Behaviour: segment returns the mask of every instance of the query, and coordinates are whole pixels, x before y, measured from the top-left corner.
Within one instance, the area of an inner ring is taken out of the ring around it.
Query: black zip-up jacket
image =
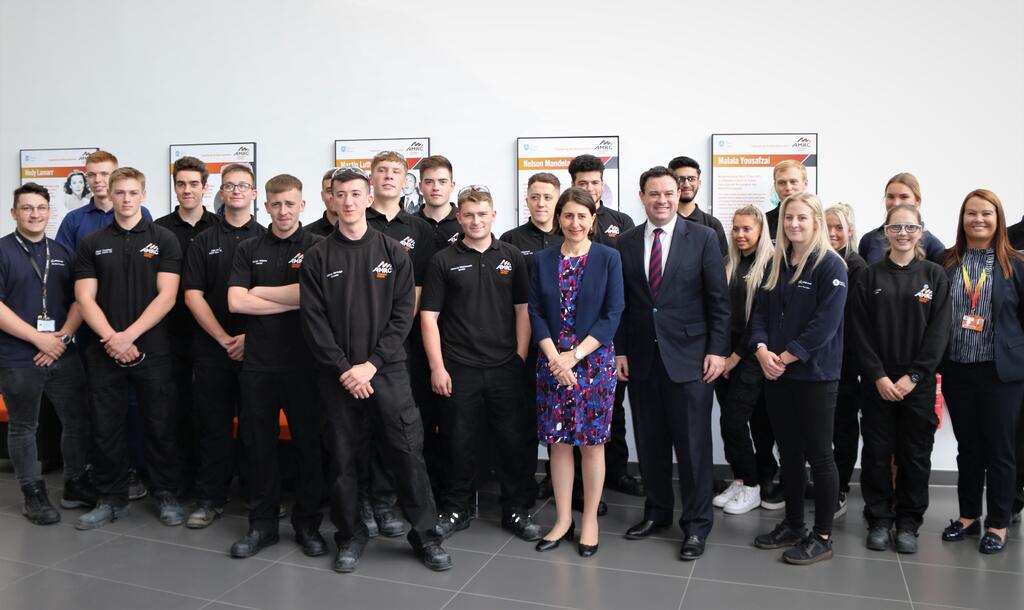
[[[415,298],[412,260],[401,244],[369,226],[366,232],[359,240],[349,240],[338,230],[305,252],[300,281],[300,310],[304,335],[319,368],[340,375],[356,364],[371,362],[380,372],[405,369],[406,353],[403,344],[412,327]]]
[[[848,244],[846,248],[838,252],[847,264],[848,282],[849,289],[847,293],[844,329],[844,353],[841,374],[841,382],[844,386],[848,384],[857,384],[860,370],[858,358],[856,354],[856,343],[851,336],[857,327],[852,318],[851,311],[851,304],[854,294],[854,290],[863,272],[867,270],[868,264],[858,253],[852,250],[852,244]]]
[[[848,279],[846,265],[835,252],[829,249],[815,268],[813,260],[808,260],[801,276],[796,282],[789,284],[796,267],[783,263],[777,284],[772,291],[760,290],[758,294],[753,319],[750,343],[751,351],[755,352],[757,343],[766,343],[769,350],[778,355],[788,351],[799,359],[787,366],[783,379],[798,381],[838,381],[840,377],[843,349],[843,325]]]
[[[749,273],[755,258],[754,254],[743,256],[742,255],[733,276],[729,278],[729,288],[731,311],[731,322],[730,326],[732,351],[742,358],[749,356],[750,323],[756,304],[752,304],[750,319],[746,318],[746,307],[747,287],[746,278]]]
[[[872,384],[886,375],[895,381],[905,374],[918,374],[923,380],[931,377],[944,356],[949,336],[951,309],[949,280],[944,269],[937,264],[924,260],[916,260],[902,268],[887,256],[862,273],[855,288],[851,305],[856,331],[850,337],[855,340],[864,382]]]

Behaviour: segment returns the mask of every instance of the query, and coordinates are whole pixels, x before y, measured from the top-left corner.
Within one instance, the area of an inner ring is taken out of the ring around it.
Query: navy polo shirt
[[[84,237],[100,229],[110,225],[114,220],[113,208],[106,212],[96,207],[94,202],[91,198],[89,203],[73,210],[66,215],[62,221],[55,239],[73,252],[77,252],[79,244]],[[147,208],[142,206],[143,219],[151,223],[152,217]]]
[[[127,231],[115,222],[86,236],[80,243],[76,258],[75,280],[93,278],[98,281],[96,301],[112,328],[120,333],[137,320],[157,295],[157,276],[161,271],[180,275],[183,258],[179,241],[172,232],[143,218]],[[152,355],[168,353],[171,348],[166,317],[137,339],[135,344],[139,351]]]
[[[31,264],[29,257],[16,240],[14,232],[0,239],[0,301],[35,329],[37,316],[42,315],[42,283]],[[54,240],[46,238],[49,245],[51,262],[47,284],[48,315],[55,321],[55,326],[58,331],[65,323],[68,310],[74,301],[73,280],[74,257],[71,251]],[[39,352],[32,344],[0,331],[0,368],[34,368],[33,357]],[[22,242],[29,248],[41,271],[45,271],[46,246],[43,240],[32,242],[22,236]]]

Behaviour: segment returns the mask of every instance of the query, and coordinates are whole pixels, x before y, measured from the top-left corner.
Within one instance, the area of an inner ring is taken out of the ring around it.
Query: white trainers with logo
[[[713,498],[713,506],[717,508],[722,508],[732,500],[744,487],[743,482],[734,480],[725,490]]]
[[[741,490],[723,507],[723,511],[727,514],[738,515],[746,513],[760,506],[761,503],[760,486],[751,487],[743,486]]]

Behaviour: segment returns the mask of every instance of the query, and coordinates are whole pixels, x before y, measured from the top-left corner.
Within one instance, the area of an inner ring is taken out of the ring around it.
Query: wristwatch
[[[66,346],[74,343],[75,339],[74,335],[60,335],[59,337],[63,344]]]
[[[755,353],[759,351],[762,348],[767,348],[767,344],[763,342],[760,342],[756,344],[755,349]]]
[[[585,358],[585,354],[583,354],[581,349],[582,348],[578,347],[573,352],[574,356],[577,361],[581,361]]]
[[[911,372],[909,375],[910,380],[915,384],[919,384],[922,380],[923,379],[921,375],[919,373],[915,372]]]

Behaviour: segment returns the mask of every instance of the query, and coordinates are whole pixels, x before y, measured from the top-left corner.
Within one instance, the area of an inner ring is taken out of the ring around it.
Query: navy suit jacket
[[[618,327],[623,307],[623,287],[622,270],[619,253],[615,249],[593,242],[589,253],[581,284],[577,293],[575,329],[577,338],[580,342],[589,335],[606,345],[611,345]],[[560,247],[550,247],[535,253],[535,260],[530,279],[529,310],[534,345],[546,338],[552,339],[556,344],[561,326],[561,293],[559,287]]]
[[[656,300],[652,299],[644,265],[644,238],[647,222],[619,236],[617,244],[622,260],[625,289],[625,307],[621,326],[616,341],[616,354],[628,357],[630,382],[646,379],[651,375],[656,345],[670,379],[678,384],[703,379],[703,363],[705,355],[712,354],[727,357],[730,353],[730,303],[727,278],[718,240],[715,231],[679,217],[676,222],[667,259],[664,263],[662,283]]]
[[[994,331],[995,335],[994,363],[999,379],[1004,382],[1024,381],[1024,262],[1012,258],[1013,275],[1011,278],[1005,278],[998,264],[994,265],[992,298]]]

